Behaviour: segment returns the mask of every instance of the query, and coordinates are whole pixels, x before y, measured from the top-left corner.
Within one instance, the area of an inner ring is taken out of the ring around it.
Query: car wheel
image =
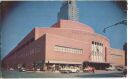
[[[70,73],[70,71],[66,71],[66,73]]]
[[[79,71],[80,70],[75,71],[78,73]]]

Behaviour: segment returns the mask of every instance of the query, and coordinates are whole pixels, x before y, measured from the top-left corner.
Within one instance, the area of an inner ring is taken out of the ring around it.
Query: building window
[[[98,43],[97,41],[97,45],[101,45]]]
[[[57,51],[62,52],[66,52],[78,54],[82,54],[83,53],[83,49],[76,48],[72,48],[63,46],[55,45],[54,50]]]
[[[92,61],[101,62],[105,61],[102,59],[104,59],[103,56],[104,58],[103,54],[104,56],[103,51],[103,44],[101,42],[93,41],[92,40],[92,44],[91,48],[92,46],[92,51],[91,56],[90,56]]]
[[[121,58],[122,56],[123,55],[111,54],[112,57],[117,58]]]
[[[95,44],[96,46],[96,41]]]
[[[92,44],[94,44],[94,41],[92,41]]]

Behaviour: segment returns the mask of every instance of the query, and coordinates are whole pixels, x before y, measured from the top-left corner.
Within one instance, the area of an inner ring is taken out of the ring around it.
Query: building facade
[[[97,69],[105,67],[109,65],[109,64],[124,65],[124,51],[120,51],[112,49],[111,49],[110,45],[109,40],[108,38],[99,34],[95,33],[95,31],[90,27],[77,21],[67,20],[60,20],[60,21],[53,25],[49,28],[35,28],[18,44],[15,49],[12,50],[3,60],[3,66],[8,69],[9,68],[18,68],[16,67],[20,64],[25,65],[26,68],[28,69],[32,69],[34,64],[37,64],[37,67],[41,68],[42,67],[43,68],[55,65],[64,66],[66,65],[81,66],[83,65],[83,62],[87,62],[91,65],[97,68]]]

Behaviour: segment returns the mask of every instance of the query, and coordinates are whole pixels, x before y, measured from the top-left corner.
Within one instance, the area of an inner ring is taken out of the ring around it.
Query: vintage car
[[[113,71],[117,70],[116,67],[112,66],[109,67],[105,69],[108,71]]]
[[[61,68],[59,71],[62,73],[75,73],[80,71],[80,69],[76,67],[64,67],[66,68]]]
[[[115,68],[119,71],[123,71],[124,68],[122,66],[118,66]]]
[[[18,70],[21,72],[25,72],[27,70],[23,67],[22,67]]]
[[[8,70],[12,71],[15,69],[11,68]]]
[[[127,69],[124,69],[123,71],[123,75],[126,76],[127,74]]]

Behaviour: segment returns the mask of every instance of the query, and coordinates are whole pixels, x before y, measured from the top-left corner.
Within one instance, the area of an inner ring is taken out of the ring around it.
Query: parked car
[[[113,66],[111,66],[105,69],[108,71],[113,71],[118,70]]]
[[[11,68],[8,70],[12,71],[15,69]]]
[[[73,73],[74,72],[75,73],[80,71],[80,69],[76,67],[64,67],[66,68],[61,68],[59,71],[62,73]]]
[[[20,72],[25,72],[26,70],[26,69],[22,67],[22,68],[19,69]]]
[[[124,69],[123,71],[123,75],[126,76],[127,74],[127,69]]]
[[[119,66],[118,66],[115,68],[119,71],[123,71],[125,69],[123,67]]]
[[[35,70],[39,71],[42,69],[38,68]]]
[[[83,72],[94,72],[95,70],[95,68],[93,67],[87,66],[89,67],[85,67],[83,70]]]

